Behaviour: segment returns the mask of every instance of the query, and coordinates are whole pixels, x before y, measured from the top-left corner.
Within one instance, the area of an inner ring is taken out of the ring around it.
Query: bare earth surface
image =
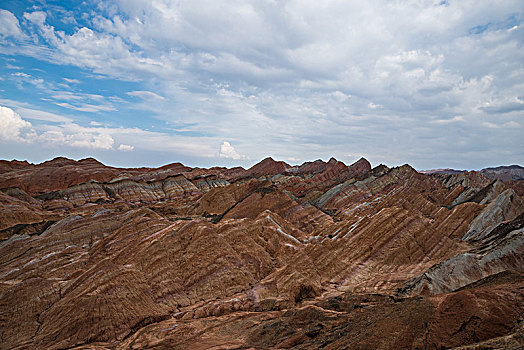
[[[365,158],[349,166],[334,159],[293,166],[267,158],[251,168],[189,168],[177,162],[160,168],[110,168],[91,158],[77,161],[60,157],[38,165],[16,161],[0,161],[0,349],[446,349],[522,349],[524,326],[524,215],[523,182],[514,167],[475,172],[441,170],[422,174],[407,165],[390,169],[382,165],[373,169]]]

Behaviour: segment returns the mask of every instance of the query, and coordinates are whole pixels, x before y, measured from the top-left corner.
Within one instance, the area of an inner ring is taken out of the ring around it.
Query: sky
[[[473,169],[499,165],[524,164],[524,4],[523,0],[439,1],[420,0],[320,1],[296,0],[210,0],[93,0],[87,1],[1,0],[0,5],[0,158],[41,162],[60,155],[75,159],[93,157],[113,166],[158,166],[178,161],[191,166],[250,166],[268,156],[293,164],[334,157],[349,164],[364,156],[374,165],[396,166],[407,163],[418,169],[446,168]]]

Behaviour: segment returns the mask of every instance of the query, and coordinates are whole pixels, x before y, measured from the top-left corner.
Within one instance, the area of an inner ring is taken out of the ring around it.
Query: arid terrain
[[[65,158],[58,158],[39,164],[0,160],[0,349],[445,349],[522,349],[524,332],[524,184],[521,167],[490,168],[477,172],[442,169],[420,173],[408,165],[392,168],[382,165],[372,168],[365,158],[349,166],[332,158],[327,162],[319,160],[294,166],[268,158],[248,169],[239,168],[192,168],[176,163],[157,168],[112,168],[90,158],[77,161]]]

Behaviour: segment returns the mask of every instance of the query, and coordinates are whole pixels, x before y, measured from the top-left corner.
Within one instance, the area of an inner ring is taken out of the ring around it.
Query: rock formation
[[[267,158],[247,170],[240,168],[191,168],[177,162],[158,168],[110,168],[93,159],[75,161],[62,157],[40,164],[0,160],[0,349],[320,349],[397,349],[402,348],[433,349],[480,346],[518,349],[522,345],[524,304],[524,201],[518,189],[523,180],[486,177],[483,172],[440,171],[421,174],[408,165],[392,168],[381,165],[374,168],[363,158],[348,166],[333,158],[326,162],[319,160],[294,166]]]

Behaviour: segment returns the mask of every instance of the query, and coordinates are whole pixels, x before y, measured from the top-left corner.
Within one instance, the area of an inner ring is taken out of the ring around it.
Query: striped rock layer
[[[389,169],[384,164],[372,169],[364,158],[348,166],[337,160],[307,162],[297,167],[268,158],[251,168],[191,168],[177,163],[158,168],[127,169],[108,167],[91,158],[79,161],[61,158],[35,165],[25,162],[0,161],[0,348],[5,349],[210,349],[350,349],[445,348],[476,345],[518,349],[522,335],[524,307],[524,201],[519,191],[521,180],[491,179],[477,172],[421,174],[408,165]]]

